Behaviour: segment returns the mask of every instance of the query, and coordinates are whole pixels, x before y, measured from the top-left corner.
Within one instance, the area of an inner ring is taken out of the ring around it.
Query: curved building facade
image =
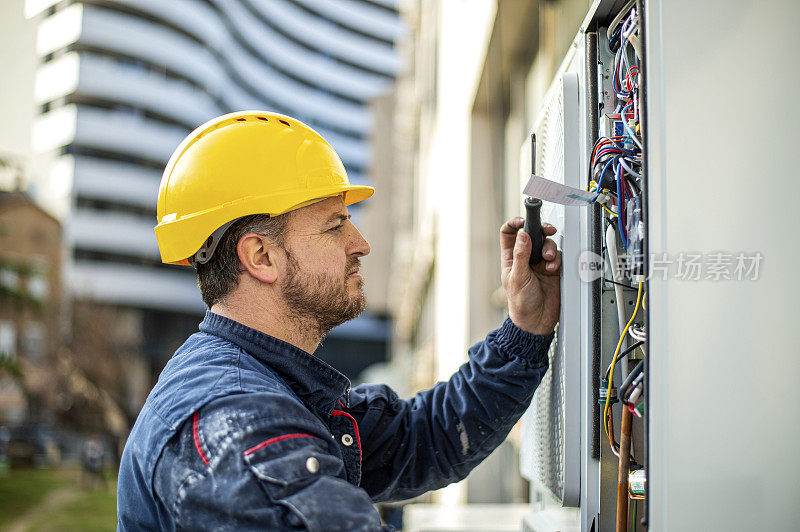
[[[42,155],[44,179],[65,189],[69,204],[65,223],[68,254],[67,283],[73,295],[115,305],[169,312],[194,313],[203,310],[192,270],[161,265],[154,235],[156,193],[164,165],[183,137],[207,119],[233,110],[264,109],[292,115],[319,131],[339,153],[353,183],[369,183],[371,117],[369,100],[389,89],[400,66],[394,46],[403,29],[393,0],[107,0],[85,1],[27,0],[26,14],[39,20],[37,47],[42,60],[36,79],[36,99],[42,110],[33,129],[33,148]]]

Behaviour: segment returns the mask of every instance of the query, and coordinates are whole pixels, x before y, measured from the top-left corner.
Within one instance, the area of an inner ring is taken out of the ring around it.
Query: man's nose
[[[353,237],[351,245],[351,249],[350,254],[358,256],[365,256],[369,254],[371,250],[370,245],[357,228],[353,223],[352,227],[353,231]]]

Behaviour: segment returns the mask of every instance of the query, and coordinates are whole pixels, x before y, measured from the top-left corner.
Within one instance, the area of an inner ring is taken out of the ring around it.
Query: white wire
[[[635,0],[630,0],[620,11],[615,17],[612,21],[608,28],[607,33],[607,39],[610,40],[613,33],[616,28],[620,23],[628,11],[635,6]]]
[[[641,396],[642,388],[641,383],[639,383],[634,390],[629,396],[627,402],[631,403],[635,403],[639,398]]]
[[[624,41],[628,41],[638,25],[638,19],[635,8],[631,10],[629,15],[623,24],[621,30],[621,35]]]
[[[643,331],[639,330],[637,331],[631,331],[631,336],[638,341],[645,342],[647,342],[648,338],[646,333]]]
[[[636,172],[629,166],[625,163],[625,159],[621,156],[618,160],[619,162],[626,171],[629,174],[637,178],[642,178],[641,174],[640,174]]]
[[[611,268],[611,272],[612,278],[615,282],[614,287],[620,335],[624,334],[625,326],[627,322],[627,318],[625,308],[625,301],[623,289],[620,283],[622,282],[622,274],[617,251],[616,240],[616,232],[614,226],[609,224],[605,234],[606,242],[606,248]],[[626,357],[621,360],[621,369],[623,378],[628,375],[628,363]],[[624,347],[627,348],[627,341]]]
[[[628,330],[631,337],[638,341],[647,342],[647,333],[643,328],[631,327]]]

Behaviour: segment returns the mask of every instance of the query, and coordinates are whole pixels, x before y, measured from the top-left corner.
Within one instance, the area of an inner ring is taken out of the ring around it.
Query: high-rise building
[[[209,118],[238,109],[264,109],[294,116],[319,131],[341,156],[352,182],[368,184],[371,159],[370,137],[373,122],[369,101],[389,88],[400,65],[393,46],[403,29],[393,0],[91,0],[83,1],[27,0],[26,15],[38,19],[37,50],[41,60],[35,83],[36,102],[41,111],[32,128],[39,192],[49,192],[45,202],[64,215],[65,241],[68,252],[65,283],[72,296],[132,310],[144,331],[143,350],[158,358],[170,355],[169,347],[195,325],[203,306],[192,269],[161,265],[154,233],[156,196],[162,170],[172,151],[189,132]]]

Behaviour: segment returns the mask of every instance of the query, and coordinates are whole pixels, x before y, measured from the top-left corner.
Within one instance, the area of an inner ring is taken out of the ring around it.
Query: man
[[[509,319],[470,350],[470,360],[448,381],[404,401],[385,385],[364,385],[351,389],[348,379],[313,355],[328,330],[362,313],[365,303],[359,266],[371,248],[350,220],[347,206],[371,196],[372,188],[350,185],[339,157],[317,133],[293,118],[264,112],[240,112],[217,118],[198,128],[179,146],[166,167],[159,192],[157,236],[163,262],[195,265],[203,298],[209,308],[198,333],[191,336],[168,363],[142,409],[126,445],[120,468],[118,495],[118,530],[382,530],[373,502],[406,499],[460,480],[499,444],[526,408],[547,367],[547,351],[559,312],[560,254],[550,239],[543,246],[543,261],[532,270],[528,264],[531,245],[519,218],[511,219],[500,229],[502,280],[508,299]]]

